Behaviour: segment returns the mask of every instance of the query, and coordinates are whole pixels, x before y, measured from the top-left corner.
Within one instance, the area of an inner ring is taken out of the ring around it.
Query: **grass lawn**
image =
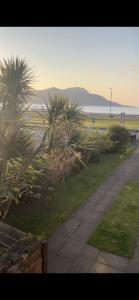
[[[103,128],[107,128],[111,126],[112,125],[119,125],[120,123],[120,115],[112,117],[112,118],[107,115],[108,116],[99,115],[95,115],[95,120],[96,118],[95,125],[92,121],[92,118],[88,117],[84,115],[83,118],[83,124],[87,127]],[[33,125],[38,126],[42,126],[42,119],[38,113],[32,112],[28,111],[30,112],[26,112],[25,116],[27,117],[26,125],[30,126]],[[125,119],[124,126],[129,129],[139,129],[139,117],[126,116]]]
[[[104,154],[101,155],[99,162],[91,164],[87,169],[83,169],[80,173],[69,176],[67,180],[58,184],[57,185],[51,199],[47,199],[45,190],[41,200],[34,200],[33,204],[29,206],[28,203],[26,205],[21,203],[11,209],[10,213],[7,217],[5,221],[6,222],[26,232],[31,232],[35,234],[37,238],[42,239],[47,239],[50,235],[54,233],[58,226],[62,223],[84,202],[85,202],[91,193],[95,192],[98,187],[105,179],[109,177],[113,170],[125,159],[134,151],[135,147],[129,146],[126,153]]]
[[[96,114],[96,118],[95,125],[90,118],[85,118],[84,123],[84,125],[88,127],[103,128],[107,128],[111,126],[112,125],[120,125],[120,116],[115,116],[112,118],[111,118],[108,116],[97,116]],[[126,117],[125,119],[124,126],[129,129],[139,129],[139,117]]]
[[[100,249],[113,253],[120,256],[129,257],[129,258],[133,256],[136,245],[136,239],[139,232],[139,182],[128,182],[123,189],[113,204],[111,208],[106,214],[102,220],[97,226],[95,231],[92,234],[88,242],[91,245],[95,246]]]

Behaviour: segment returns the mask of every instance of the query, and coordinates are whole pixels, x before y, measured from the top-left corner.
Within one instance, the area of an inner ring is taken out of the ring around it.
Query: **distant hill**
[[[32,104],[44,104],[44,101],[47,101],[49,97],[50,94],[51,96],[58,95],[62,95],[67,97],[72,101],[76,100],[78,101],[80,105],[89,106],[109,106],[110,104],[110,100],[108,100],[101,96],[96,94],[89,93],[86,89],[78,87],[69,88],[65,89],[58,89],[54,87],[43,90],[37,90],[35,91],[35,95],[29,98],[29,103]],[[112,106],[124,106],[116,102],[112,101]]]

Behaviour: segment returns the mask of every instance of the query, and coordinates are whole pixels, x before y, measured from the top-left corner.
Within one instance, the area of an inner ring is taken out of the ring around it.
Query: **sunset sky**
[[[24,57],[30,65],[34,67],[35,73],[37,77],[37,82],[34,87],[38,89],[45,89],[51,87],[63,88],[74,87],[82,87],[93,93],[95,93],[110,99],[110,92],[109,88],[111,87],[113,91],[113,100],[123,104],[139,106],[139,27],[0,27],[0,60],[4,57],[15,56]]]

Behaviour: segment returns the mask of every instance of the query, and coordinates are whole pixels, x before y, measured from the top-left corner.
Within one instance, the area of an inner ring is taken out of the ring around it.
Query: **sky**
[[[0,60],[12,56],[24,57],[29,64],[34,68],[36,79],[35,88],[40,90],[55,87],[63,89],[70,87],[81,87],[87,89],[90,93],[94,93],[103,96],[110,100],[110,88],[112,88],[113,96],[113,100],[125,105],[130,105],[139,106],[139,27],[0,27]]]

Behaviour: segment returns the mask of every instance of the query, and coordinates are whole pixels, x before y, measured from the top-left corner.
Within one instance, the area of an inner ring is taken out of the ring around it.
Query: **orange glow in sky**
[[[135,106],[139,106],[139,27],[28,27],[0,27],[0,39],[1,43],[0,52],[0,59],[13,55],[26,58],[27,62],[34,67],[37,81],[34,87],[37,89],[46,89],[52,87],[56,87],[62,89],[70,87],[81,87],[86,89],[91,93],[95,93],[105,97],[106,99],[110,99],[110,92],[109,88],[112,87],[113,93],[113,100],[122,104]]]

